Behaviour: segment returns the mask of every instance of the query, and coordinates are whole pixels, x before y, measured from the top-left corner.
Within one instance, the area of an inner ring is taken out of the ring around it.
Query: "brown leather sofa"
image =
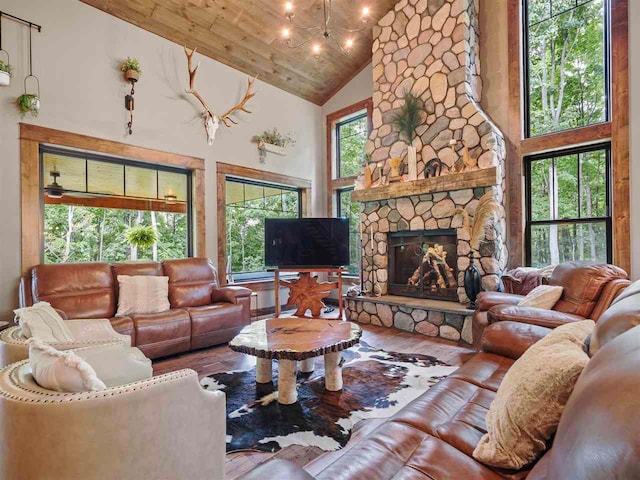
[[[591,359],[579,379],[564,411],[551,447],[530,467],[517,472],[488,467],[472,458],[472,452],[485,431],[485,415],[505,374],[514,362],[527,348],[550,332],[549,328],[524,323],[505,321],[492,324],[485,329],[482,340],[482,350],[456,372],[440,382],[371,432],[350,443],[342,450],[322,455],[302,469],[284,460],[269,461],[244,476],[243,480],[282,478],[290,480],[362,480],[414,479],[427,480],[498,480],[503,479],[552,480],[600,480],[640,478],[640,417],[637,413],[637,400],[640,396],[640,282],[636,282],[619,296],[610,308],[602,314],[590,341],[589,353]]]
[[[225,343],[231,339],[246,325],[250,323],[250,290],[240,287],[220,287],[216,270],[207,258],[189,258],[159,262],[127,262],[110,264],[99,262],[70,264],[40,265],[33,268],[29,276],[22,281],[23,303],[27,306],[39,301],[47,301],[68,319],[85,319],[108,318],[116,332],[131,336],[131,345],[140,348],[148,358],[156,358],[204,347]],[[169,277],[169,298],[171,309],[163,313],[135,315],[116,317],[118,301],[118,275],[152,275]]]
[[[503,321],[514,321],[552,328],[568,322],[582,320],[587,318],[597,321],[611,303],[630,283],[625,271],[615,266],[606,264],[590,264],[582,262],[567,262],[556,266],[549,280],[549,285],[555,285],[564,287],[562,296],[551,311],[517,305],[525,296],[495,292],[481,292],[477,299],[477,311],[473,314],[472,331],[474,345],[478,350],[481,345],[482,333],[488,324]]]

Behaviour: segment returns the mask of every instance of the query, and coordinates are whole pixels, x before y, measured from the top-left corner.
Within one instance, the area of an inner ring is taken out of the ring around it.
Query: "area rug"
[[[254,450],[274,452],[291,445],[315,446],[325,451],[336,450],[346,445],[356,424],[364,419],[389,417],[457,369],[442,362],[433,356],[389,352],[373,348],[362,341],[360,344],[342,353],[343,361],[343,390],[339,392],[327,392],[324,387],[324,374],[322,358],[316,358],[315,371],[309,374],[298,373],[298,401],[292,405],[280,405],[277,401],[277,362],[274,362],[274,383],[257,385],[255,381],[255,367],[249,370],[222,373],[203,378],[200,383],[206,390],[222,390],[226,393],[227,416],[227,452]]]

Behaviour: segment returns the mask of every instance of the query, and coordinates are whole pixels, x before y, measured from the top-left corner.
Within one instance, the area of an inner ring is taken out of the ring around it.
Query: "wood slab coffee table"
[[[232,350],[257,357],[256,376],[256,383],[268,383],[272,381],[272,360],[278,360],[278,402],[287,405],[297,402],[296,374],[297,370],[297,361],[301,362],[300,369],[304,372],[314,371],[314,358],[324,354],[325,368],[325,386],[327,390],[338,391],[342,389],[342,375],[340,361],[340,352],[358,343],[362,333],[361,328],[355,323],[338,320],[315,319],[295,317],[261,320],[245,327],[228,345]]]

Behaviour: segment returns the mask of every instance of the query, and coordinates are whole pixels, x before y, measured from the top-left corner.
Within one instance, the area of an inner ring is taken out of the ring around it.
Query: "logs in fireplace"
[[[388,294],[457,301],[458,274],[457,267],[457,238],[455,229],[442,229],[438,230],[393,232],[389,234],[389,279]]]

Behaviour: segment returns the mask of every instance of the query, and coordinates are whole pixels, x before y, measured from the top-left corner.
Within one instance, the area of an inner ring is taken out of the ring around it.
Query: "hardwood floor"
[[[392,329],[367,325],[362,325],[363,331],[362,339],[372,346],[390,351],[425,354],[434,356],[451,365],[460,365],[467,361],[475,352],[472,348],[463,344]],[[154,361],[154,374],[157,375],[185,368],[196,370],[201,378],[208,375],[236,369],[246,369],[255,364],[255,358],[234,352],[225,345],[223,345]],[[234,479],[271,458],[276,457],[289,460],[299,465],[303,465],[323,454],[321,450],[315,447],[290,446],[276,453],[254,452],[240,452],[227,455],[225,465],[225,479]],[[352,435],[352,439],[365,433],[375,426],[376,420],[369,420],[358,424]]]

